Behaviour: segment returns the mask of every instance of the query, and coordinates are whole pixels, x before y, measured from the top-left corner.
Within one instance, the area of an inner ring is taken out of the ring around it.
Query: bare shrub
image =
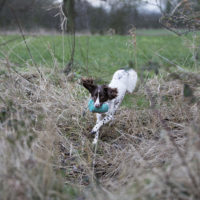
[[[179,35],[181,35],[192,31],[196,31],[200,29],[199,16],[200,11],[199,8],[199,1],[197,0],[179,0],[181,1],[166,0],[167,4],[165,12],[163,12],[163,16],[160,19],[161,24],[166,28],[170,30]]]

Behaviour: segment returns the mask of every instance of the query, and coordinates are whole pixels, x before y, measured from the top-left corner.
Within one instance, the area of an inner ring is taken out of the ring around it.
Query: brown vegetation
[[[7,66],[1,66],[0,83],[0,119],[1,123],[0,130],[0,193],[1,199],[51,199],[135,199],[200,199],[200,181],[200,131],[199,122],[200,118],[199,105],[200,90],[199,83],[193,84],[195,78],[190,78],[198,75],[190,73],[179,72],[177,76],[166,76],[162,78],[157,77],[147,80],[145,84],[140,86],[135,95],[139,97],[143,96],[150,105],[145,108],[138,107],[135,101],[133,108],[129,109],[122,106],[116,115],[116,119],[111,126],[106,126],[101,129],[99,142],[96,151],[92,145],[92,138],[89,133],[94,123],[94,116],[86,110],[88,95],[84,89],[79,84],[67,81],[65,75],[54,69],[47,71],[40,70],[40,74],[34,70],[21,73],[14,71]],[[192,95],[185,95],[185,84],[189,85]]]

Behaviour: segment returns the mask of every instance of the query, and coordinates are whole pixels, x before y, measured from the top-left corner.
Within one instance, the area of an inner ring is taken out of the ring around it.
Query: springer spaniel
[[[121,103],[124,97],[126,92],[132,93],[135,88],[137,81],[137,73],[132,69],[127,70],[123,69],[120,69],[114,73],[113,77],[109,85],[98,85],[94,84],[94,80],[90,78],[82,78],[82,83],[85,88],[89,91],[94,102],[94,106],[97,108],[101,107],[104,102],[108,103],[109,109],[105,114],[105,117],[101,116],[103,115],[99,113],[96,114],[97,119],[96,124],[93,128],[91,132],[91,133],[96,135],[94,139],[93,144],[97,144],[99,134],[99,130],[101,126],[113,120],[114,114]]]

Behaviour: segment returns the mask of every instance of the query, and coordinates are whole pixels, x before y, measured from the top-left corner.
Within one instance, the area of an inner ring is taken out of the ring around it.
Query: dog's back
[[[132,93],[136,86],[137,80],[137,73],[132,69],[126,70],[122,69],[115,72],[111,81],[109,85],[112,88],[116,88],[118,89],[119,97],[121,93],[122,94],[125,94],[126,90],[127,91],[130,93]]]

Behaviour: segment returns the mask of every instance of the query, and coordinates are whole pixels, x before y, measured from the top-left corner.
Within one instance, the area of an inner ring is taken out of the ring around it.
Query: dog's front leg
[[[99,135],[99,129],[95,134],[95,136],[93,142],[94,145],[97,144]]]
[[[95,136],[93,142],[94,145],[97,144],[99,135],[99,130],[95,132]],[[102,119],[102,115],[98,113],[96,115],[96,124],[98,124]]]
[[[102,127],[101,126],[109,122],[113,119],[113,114],[108,114],[110,115],[107,115],[94,126],[91,132],[92,134],[96,134],[98,132],[96,131],[100,131],[98,130]]]
[[[95,132],[91,131],[92,134],[95,134],[95,137],[93,141],[93,144],[96,144],[98,140],[99,134],[99,130],[95,131],[97,132],[93,131]],[[102,114],[97,113],[96,116],[96,126],[102,119]],[[94,128],[93,127],[93,129],[94,129]]]
[[[102,114],[97,113],[96,116],[96,124],[98,124],[102,119]]]

